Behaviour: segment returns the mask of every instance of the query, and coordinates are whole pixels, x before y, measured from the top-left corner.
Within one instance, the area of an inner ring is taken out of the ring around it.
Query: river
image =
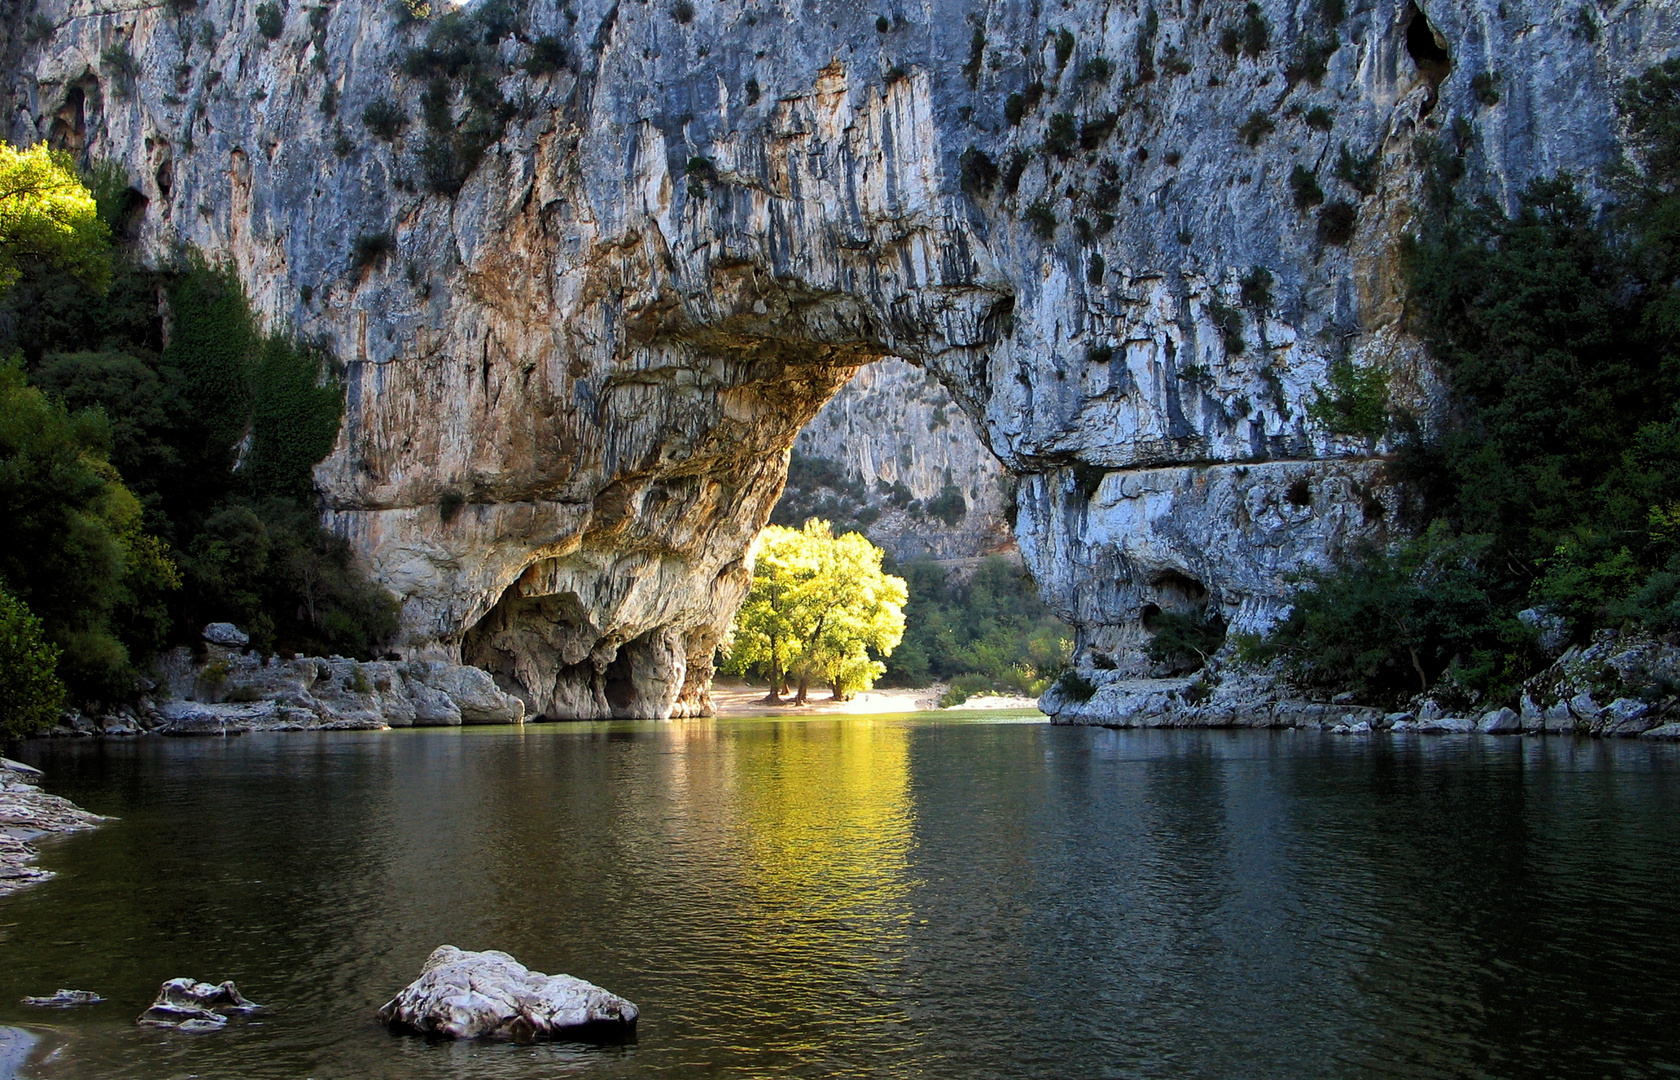
[[[1639,743],[1468,737],[1342,737],[1294,732],[1125,732],[943,716],[595,724],[25,744],[19,755],[47,771],[47,788],[122,820],[42,847],[55,880],[0,902],[0,1020],[42,1036],[25,1076],[55,1078],[944,1077],[1673,1077],[1680,1067],[1680,749]],[[386,1033],[372,1015],[440,944],[507,950],[534,969],[586,977],[642,1007],[638,1041],[628,1046],[442,1044]],[[133,1024],[164,978],[232,979],[266,1010],[219,1033],[193,1036]],[[62,987],[99,991],[111,1003],[61,1013],[27,1009],[17,999]]]

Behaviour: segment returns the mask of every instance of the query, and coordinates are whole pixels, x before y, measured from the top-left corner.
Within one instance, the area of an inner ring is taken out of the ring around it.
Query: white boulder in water
[[[202,1031],[219,1030],[227,1024],[227,1014],[249,1012],[262,1007],[244,998],[232,981],[213,984],[199,982],[190,978],[175,978],[162,983],[155,1002],[139,1018],[138,1023],[154,1026],[174,1027],[186,1031]]]
[[[563,974],[551,976],[526,969],[511,955],[498,951],[468,952],[446,944],[430,954],[418,978],[378,1011],[383,1023],[423,1034],[453,1038],[506,1037],[522,1043],[538,1039],[621,1040],[633,1033],[640,1010],[634,1004],[584,980]]]

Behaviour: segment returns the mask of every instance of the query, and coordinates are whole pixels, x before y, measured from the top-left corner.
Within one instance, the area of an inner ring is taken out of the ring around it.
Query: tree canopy
[[[78,177],[73,161],[66,154],[52,151],[42,142],[22,152],[0,141],[0,291],[4,291],[21,277],[21,263],[33,259],[54,261],[90,283],[101,287],[109,275],[108,228],[99,218],[95,197]]]
[[[769,701],[779,702],[790,682],[797,682],[797,703],[806,701],[812,681],[825,682],[839,701],[871,687],[886,669],[879,657],[889,656],[904,636],[907,594],[905,580],[882,571],[883,551],[855,532],[835,537],[828,522],[812,518],[800,529],[769,525],[756,544],[752,587],[733,627],[726,668],[739,672],[754,670],[770,681]]]

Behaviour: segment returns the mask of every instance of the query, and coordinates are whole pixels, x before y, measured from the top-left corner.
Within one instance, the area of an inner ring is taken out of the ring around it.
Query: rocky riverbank
[[[90,829],[109,819],[82,810],[65,798],[41,791],[38,784],[42,773],[30,766],[0,757],[0,897],[53,877],[52,873],[34,865],[38,854],[32,842],[44,835],[61,834]]]
[[[1343,695],[1331,703],[1302,700],[1275,671],[1254,669],[1219,657],[1194,676],[1175,678],[1135,678],[1114,671],[1082,670],[1055,685],[1039,702],[1054,723],[1135,728],[1303,728],[1345,733],[1381,730],[1424,733],[1544,734],[1680,740],[1680,646],[1646,635],[1601,631],[1589,645],[1568,648],[1548,669],[1525,684],[1515,708],[1497,701],[1454,706],[1425,696],[1401,711],[1368,706]]]
[[[479,668],[439,661],[360,661],[339,656],[282,658],[246,650],[247,636],[229,624],[212,624],[204,630],[205,646],[199,654],[181,647],[162,656],[152,672],[151,689],[134,704],[101,717],[70,713],[52,735],[219,735],[268,730],[378,730],[395,727],[522,723],[527,717],[522,699],[501,689],[491,675]]]

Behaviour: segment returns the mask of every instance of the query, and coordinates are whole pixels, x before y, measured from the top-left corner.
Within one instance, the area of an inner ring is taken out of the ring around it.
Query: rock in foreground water
[[[203,1031],[218,1030],[226,1025],[229,1014],[250,1012],[262,1007],[244,998],[231,980],[216,984],[200,982],[190,978],[175,978],[162,983],[156,1000],[136,1022],[147,1025],[173,1027],[186,1031]]]
[[[22,1004],[36,1007],[53,1008],[65,1008],[82,1005],[103,1003],[104,999],[95,992],[60,988],[53,996],[27,996],[22,999]]]
[[[446,944],[429,955],[419,978],[379,1010],[379,1017],[385,1024],[423,1034],[454,1038],[505,1037],[524,1042],[540,1039],[621,1040],[633,1034],[639,1011],[636,1005],[586,981],[562,974],[550,976],[527,969],[508,953],[492,950],[471,953]]]

